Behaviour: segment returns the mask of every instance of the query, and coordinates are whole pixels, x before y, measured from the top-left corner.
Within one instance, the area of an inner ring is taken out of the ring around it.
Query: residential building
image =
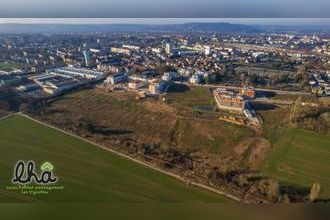
[[[167,86],[167,83],[165,81],[159,80],[154,80],[149,86],[149,92],[154,95],[158,95],[163,92],[164,92]]]
[[[176,77],[177,73],[175,72],[165,72],[163,76],[162,75],[162,80],[166,81],[170,81],[174,79]]]
[[[165,48],[166,55],[167,54],[169,54],[167,55],[172,54],[173,50],[173,43],[166,43]]]
[[[189,78],[189,83],[194,84],[200,84],[202,83],[204,78],[203,76],[204,75],[200,73],[196,73]]]
[[[128,83],[128,88],[133,90],[137,90],[147,85],[148,84],[144,81],[132,80],[132,81]]]
[[[229,91],[225,89],[215,89],[213,92],[216,103],[219,109],[225,110],[232,111],[243,114],[243,111],[245,106],[245,102],[244,98],[240,95],[232,91]]]
[[[122,72],[124,73],[120,73],[109,76],[105,81],[106,83],[115,84],[127,82],[128,78],[128,76],[126,72]]]
[[[241,94],[249,98],[250,98],[254,99],[256,95],[256,92],[254,87],[250,86],[244,86],[242,90],[241,89]]]

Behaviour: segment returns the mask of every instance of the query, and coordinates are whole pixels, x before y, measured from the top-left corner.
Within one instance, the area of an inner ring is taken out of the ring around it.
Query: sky
[[[13,23],[36,24],[100,24],[174,24],[192,22],[224,22],[236,24],[264,25],[330,25],[330,18],[0,18],[0,24],[5,23]]]
[[[1,0],[0,16],[4,18],[110,18],[200,18],[281,18],[285,17],[296,18],[330,18],[330,0]]]

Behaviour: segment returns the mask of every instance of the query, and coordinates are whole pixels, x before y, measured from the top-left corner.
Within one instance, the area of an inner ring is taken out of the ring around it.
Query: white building
[[[191,68],[183,69],[185,68],[179,68],[178,70],[178,74],[182,76],[188,76],[192,75],[193,71]]]
[[[149,86],[149,92],[154,95],[158,95],[163,92],[164,92],[167,86],[167,83],[164,81],[160,81],[156,80],[152,82]]]
[[[111,47],[111,52],[114,53],[121,54],[125,54],[129,56],[131,55],[131,51],[129,49],[123,48]]]
[[[127,73],[123,72],[125,73],[120,73],[113,75],[109,76],[105,81],[107,83],[114,84],[126,82],[128,80],[128,76]]]
[[[325,88],[325,92],[326,96],[330,96],[330,85],[327,85]]]
[[[201,84],[203,80],[204,76],[203,78],[203,74],[199,73],[196,73],[189,78],[189,83],[194,84]]]
[[[97,80],[104,79],[105,77],[105,73],[92,70],[88,69],[71,67],[67,66],[69,67],[65,67],[48,70],[45,72],[50,73],[51,73],[69,76],[72,77],[77,77],[75,76],[81,77],[92,80]]]
[[[207,56],[211,55],[211,47],[209,46],[205,46],[204,49],[204,54]]]
[[[154,53],[159,54],[162,52],[162,49],[160,48],[153,48],[150,50]]]
[[[176,77],[177,73],[175,72],[165,72],[163,76],[162,75],[162,80],[166,81],[170,81],[174,79]]]
[[[135,80],[131,81],[129,84],[128,82],[128,87],[133,90],[137,90],[147,85],[148,84],[144,81],[140,81]]]
[[[140,47],[132,45],[122,45],[123,48],[125,48],[138,51],[140,48]]]
[[[167,54],[172,54],[173,50],[173,44],[171,43],[166,43],[165,48],[166,55]]]

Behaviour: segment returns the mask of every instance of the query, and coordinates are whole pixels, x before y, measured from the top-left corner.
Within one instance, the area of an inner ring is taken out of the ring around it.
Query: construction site
[[[221,110],[225,110],[231,112],[242,114],[244,109],[245,103],[245,101],[244,97],[237,93],[233,91],[231,91],[224,89],[223,89],[218,88],[213,91],[214,98],[219,109]]]
[[[235,124],[253,126],[259,126],[260,122],[255,111],[253,107],[249,102],[248,99],[253,99],[255,96],[255,89],[252,87],[244,86],[240,93],[237,92],[219,88],[213,90],[213,94],[215,102],[218,108],[223,113],[219,117],[220,120],[233,123]]]

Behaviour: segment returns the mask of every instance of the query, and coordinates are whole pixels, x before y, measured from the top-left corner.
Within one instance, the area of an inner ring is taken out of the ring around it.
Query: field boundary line
[[[83,141],[115,154],[121,157],[126,159],[137,163],[143,166],[171,177],[183,182],[183,183],[187,183],[187,181],[182,177],[178,175],[162,169],[151,165],[140,160],[134,158],[125,154],[114,150],[98,143],[96,143],[92,141],[81,137],[77,135],[64,130],[46,123],[38,120],[32,117],[21,112],[18,112],[13,114],[10,116],[18,115],[22,116],[40,124],[56,130],[69,135]],[[240,198],[236,196],[230,194],[223,191],[218,190],[206,185],[199,183],[191,181],[190,180],[189,184],[215,193],[226,197],[237,202],[242,202],[244,201]]]
[[[12,113],[3,117],[0,118],[0,122],[2,120],[4,120],[13,116],[17,115],[19,113],[16,112],[14,113]]]

